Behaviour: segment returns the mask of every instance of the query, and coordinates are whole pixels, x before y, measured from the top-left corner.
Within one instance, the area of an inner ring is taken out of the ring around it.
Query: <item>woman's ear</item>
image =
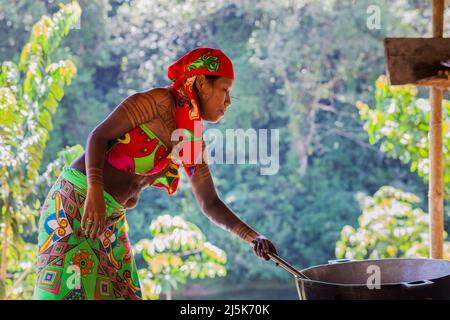
[[[208,99],[210,95],[207,88],[207,81],[206,77],[202,74],[196,77],[195,84],[196,87],[198,92],[203,98]]]
[[[196,78],[195,84],[198,91],[201,92],[204,90],[204,87],[206,80],[205,76],[202,74],[203,75],[198,75]]]

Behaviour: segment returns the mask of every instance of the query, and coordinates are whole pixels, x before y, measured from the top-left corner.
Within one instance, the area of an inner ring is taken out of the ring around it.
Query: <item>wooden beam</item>
[[[429,201],[428,201],[430,220],[430,227],[429,231],[430,239],[430,257],[434,259],[443,259],[443,235],[444,229],[443,220],[443,214],[444,208],[443,201],[444,197],[443,190],[443,177],[444,173],[443,166],[442,117],[442,103],[443,93],[441,89],[432,87],[430,90],[431,110],[430,121],[430,150],[429,154],[430,166],[429,193]],[[432,9],[432,23],[433,37],[442,39],[443,35],[444,0],[433,0]]]
[[[450,39],[438,38],[385,38],[384,41],[386,68],[386,72],[390,85],[398,85],[411,84],[427,86],[437,84],[441,87],[450,87],[450,82],[449,78],[450,72],[450,66],[446,66],[440,63],[443,61],[450,60]]]

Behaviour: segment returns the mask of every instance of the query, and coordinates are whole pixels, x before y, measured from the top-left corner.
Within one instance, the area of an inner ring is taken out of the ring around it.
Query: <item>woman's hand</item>
[[[106,208],[105,201],[103,193],[103,186],[92,185],[94,186],[89,186],[84,206],[84,212],[81,223],[81,228],[85,233],[85,237],[94,239],[99,236],[103,231],[105,226]]]
[[[257,256],[266,260],[269,260],[270,258],[267,253],[271,253],[278,254],[276,249],[272,242],[268,239],[262,235],[258,235],[251,243],[254,251]]]

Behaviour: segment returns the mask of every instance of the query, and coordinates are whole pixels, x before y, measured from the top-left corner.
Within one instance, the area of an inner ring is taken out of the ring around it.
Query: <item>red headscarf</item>
[[[180,138],[182,150],[179,154],[179,160],[183,165],[189,177],[196,172],[198,164],[202,159],[202,139],[203,131],[198,99],[193,86],[196,79],[197,75],[209,75],[224,76],[234,80],[233,62],[219,49],[204,47],[200,47],[189,52],[174,63],[169,66],[167,76],[173,83],[168,88],[175,96],[177,108],[176,115],[176,120],[177,128],[183,133]],[[175,189],[178,182],[177,180],[175,184]],[[187,154],[182,154],[186,151]]]

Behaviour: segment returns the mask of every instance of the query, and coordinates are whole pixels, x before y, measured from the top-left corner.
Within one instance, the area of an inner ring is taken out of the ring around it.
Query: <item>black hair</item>
[[[213,83],[221,77],[222,76],[216,75],[205,75],[205,78],[209,80],[212,84]]]

